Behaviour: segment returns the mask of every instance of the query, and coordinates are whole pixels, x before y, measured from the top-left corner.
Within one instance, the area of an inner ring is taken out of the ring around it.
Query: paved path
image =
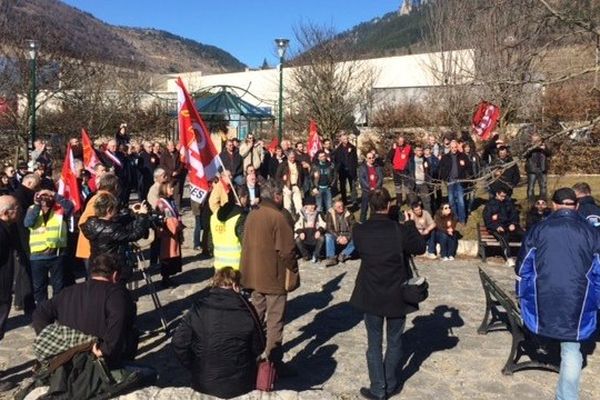
[[[505,330],[482,336],[475,332],[483,317],[484,299],[477,271],[478,262],[470,258],[443,263],[418,258],[417,262],[423,275],[430,281],[430,296],[419,312],[409,315],[404,339],[405,351],[402,395],[398,398],[448,400],[457,399],[552,399],[557,377],[553,372],[523,371],[510,376],[500,374],[510,347],[510,336]],[[366,336],[361,317],[347,302],[352,291],[359,261],[350,261],[345,264],[326,269],[307,263],[301,263],[302,287],[290,295],[284,340],[287,360],[293,361],[300,375],[280,381],[278,387],[282,390],[268,396],[253,393],[245,398],[310,399],[355,399],[360,387],[368,384],[365,356]],[[123,397],[127,399],[155,399],[202,398],[185,387],[189,377],[176,360],[170,348],[170,340],[159,334],[142,342],[138,359],[159,369],[160,377],[156,386]],[[168,319],[173,321],[189,306],[194,294],[206,285],[212,273],[209,261],[197,261],[186,248],[184,272],[175,279],[180,284],[177,288],[159,291]],[[27,375],[28,360],[32,359],[31,345],[34,335],[20,314],[13,311],[9,324],[10,330],[0,344],[0,369],[20,379]],[[592,354],[583,373],[581,400],[598,399],[600,391],[600,360]],[[148,295],[139,300],[139,322],[142,329],[151,330],[160,326]],[[0,394],[0,399],[12,398],[11,393]]]

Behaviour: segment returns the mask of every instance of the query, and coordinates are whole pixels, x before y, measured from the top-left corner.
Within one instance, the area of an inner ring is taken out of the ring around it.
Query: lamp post
[[[30,131],[30,149],[33,149],[36,136],[36,66],[38,46],[35,40],[28,40],[28,54],[30,62],[30,92],[29,105],[30,119],[29,123]]]
[[[279,38],[274,40],[277,46],[277,49],[280,60],[279,69],[280,74],[279,81],[279,113],[278,138],[280,144],[282,140],[283,104],[283,66],[285,53],[289,43],[289,39]]]

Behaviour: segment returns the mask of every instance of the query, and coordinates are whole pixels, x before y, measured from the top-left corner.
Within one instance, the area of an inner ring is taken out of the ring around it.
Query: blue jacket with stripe
[[[585,341],[596,331],[598,310],[600,306],[600,233],[574,210],[562,209],[553,213],[545,220],[537,224],[529,231],[524,239],[515,269],[517,274],[517,292],[524,324],[530,331],[538,335],[563,341]]]

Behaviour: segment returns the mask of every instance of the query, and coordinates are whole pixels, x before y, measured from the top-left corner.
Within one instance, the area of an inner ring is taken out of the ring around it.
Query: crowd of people
[[[331,267],[356,256],[362,260],[351,303],[364,314],[369,346],[367,357],[371,387],[360,391],[365,398],[387,398],[399,388],[394,376],[401,354],[400,340],[407,313],[415,308],[401,299],[403,285],[410,276],[406,256],[421,254],[435,259],[450,261],[456,257],[460,233],[475,206],[477,184],[482,181],[490,194],[483,211],[483,224],[500,242],[507,265],[516,265],[509,246],[552,216],[547,197],[547,176],[550,152],[538,134],[531,137],[531,147],[525,154],[529,210],[523,225],[512,194],[520,179],[519,167],[506,144],[496,138],[478,153],[470,137],[444,137],[440,144],[434,136],[411,144],[403,135],[398,136],[385,156],[370,148],[361,156],[347,134],[341,133],[337,144],[326,138],[317,152],[309,154],[303,141],[293,145],[288,139],[271,147],[250,134],[242,141],[230,138],[223,142],[220,157],[223,166],[203,204],[191,200],[189,207],[194,217],[193,247],[202,258],[211,258],[216,272],[211,286],[202,292],[173,335],[173,347],[180,362],[192,371],[192,386],[198,391],[230,398],[252,390],[257,375],[256,360],[260,356],[274,363],[280,377],[295,371],[283,361],[283,333],[290,274],[298,274],[298,258]],[[186,171],[174,142],[135,144],[128,135],[126,125],[121,125],[116,135],[95,151],[100,161],[92,170],[84,169],[79,139],[70,140],[83,206],[78,210],[58,192],[54,178],[57,171],[43,140],[37,140],[29,162],[5,166],[0,181],[0,240],[8,245],[0,249],[0,339],[12,305],[30,315],[39,338],[56,340],[55,325],[66,326],[68,335],[83,331],[82,341],[95,338],[85,352],[106,359],[110,369],[120,369],[125,377],[152,377],[152,371],[133,364],[135,356],[135,301],[126,286],[134,274],[131,243],[147,238],[151,267],[160,271],[163,287],[177,286],[176,276],[182,269],[183,220]],[[600,211],[586,182],[572,187],[578,211],[590,226],[600,227]],[[384,361],[381,353],[382,325],[387,323],[387,353]],[[387,170],[393,182],[394,198],[383,185]],[[131,192],[137,193],[137,203],[131,204]],[[563,199],[552,198],[552,204],[562,204]],[[539,193],[535,195],[534,184],[539,184]],[[48,286],[53,288],[49,301]]]

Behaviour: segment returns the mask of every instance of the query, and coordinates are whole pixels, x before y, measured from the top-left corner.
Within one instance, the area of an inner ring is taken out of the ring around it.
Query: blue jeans
[[[336,247],[337,243],[336,242],[337,236],[333,234],[328,233],[325,235],[326,253],[326,258],[332,258],[336,256]],[[353,252],[355,248],[353,242],[354,241],[349,241],[345,248],[340,252],[349,258]]]
[[[425,237],[426,240],[427,238],[427,252],[431,254],[436,254],[436,231],[435,229],[430,232],[429,237]]]
[[[453,235],[451,236],[444,232],[438,231],[437,230],[436,235],[437,239],[440,244],[441,252],[441,257],[450,257],[450,256],[454,257],[456,254],[458,242],[457,236]]]
[[[33,293],[36,304],[38,305],[48,299],[48,293],[47,289],[49,281],[52,286],[54,297],[64,288],[64,255],[54,257],[45,259],[34,259],[30,260],[32,272],[33,288]],[[50,275],[50,280],[47,276]]]
[[[196,215],[195,218],[195,223],[193,235],[193,245],[195,248],[201,246],[201,242],[202,220],[201,215]]]
[[[459,222],[464,224],[466,221],[466,215],[464,199],[464,188],[460,182],[456,183],[450,182],[448,185],[448,199],[452,210],[457,217]]]
[[[320,212],[327,212],[331,208],[332,204],[332,195],[330,187],[319,187],[318,190],[319,193],[316,195],[317,211]]]
[[[559,379],[556,391],[556,400],[575,400],[579,398],[579,390],[581,373],[583,358],[580,349],[580,343],[576,342],[561,342],[561,359]]]
[[[402,356],[402,334],[404,330],[405,322],[405,317],[397,318],[389,318],[368,314],[364,314],[364,321],[367,332],[367,337],[368,345],[366,354],[368,370],[370,382],[370,390],[373,395],[383,398],[389,393],[393,392],[398,387],[397,376],[397,372]],[[385,358],[382,351],[383,333],[383,328],[384,318],[386,323],[386,345]]]

